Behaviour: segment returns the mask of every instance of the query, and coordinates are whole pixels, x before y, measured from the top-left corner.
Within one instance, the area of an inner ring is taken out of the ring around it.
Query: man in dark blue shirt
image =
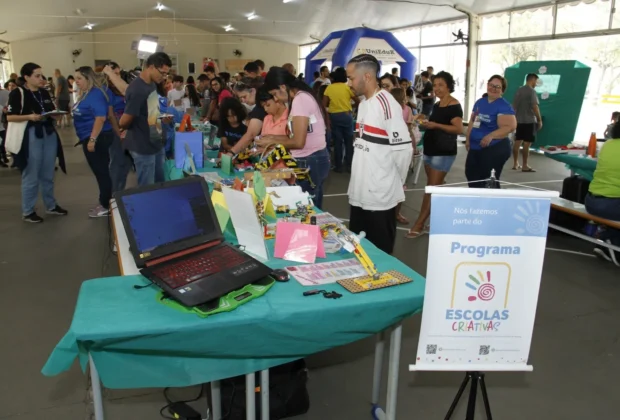
[[[124,142],[124,148],[128,150],[133,157],[140,186],[148,185],[156,182],[163,182],[164,164],[165,158],[163,134],[161,132],[161,123],[170,123],[171,119],[158,120],[159,112],[159,99],[156,89],[156,84],[160,84],[168,75],[172,62],[167,54],[161,52],[150,55],[146,62],[144,68],[139,77],[134,80],[128,87],[125,94],[126,103],[124,112],[119,123],[121,129],[126,129],[127,133]],[[160,132],[160,136],[152,135]]]

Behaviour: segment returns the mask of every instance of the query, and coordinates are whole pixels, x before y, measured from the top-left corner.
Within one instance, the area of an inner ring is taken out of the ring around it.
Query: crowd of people
[[[429,67],[411,80],[398,77],[398,68],[380,76],[381,64],[370,54],[353,57],[346,67],[321,67],[311,84],[306,84],[291,63],[265,70],[265,63],[260,60],[247,63],[242,72],[235,74],[220,72],[215,61],[207,64],[200,75],[185,78],[173,71],[170,58],[164,53],[155,53],[146,60],[142,68],[126,73],[113,61],[97,72],[92,67],[82,67],[66,78],[57,69],[51,82],[44,77],[40,66],[29,62],[0,91],[0,104],[6,105],[0,132],[5,137],[7,123],[22,123],[24,130],[18,151],[13,145],[13,165],[22,170],[22,212],[24,221],[39,222],[43,220],[34,210],[40,188],[47,213],[61,215],[68,214],[54,199],[54,175],[56,160],[64,172],[64,159],[56,126],[72,123],[85,156],[99,187],[98,205],[89,212],[90,217],[107,216],[112,192],[124,189],[130,168],[134,165],[139,186],[164,181],[164,164],[174,132],[172,115],[191,114],[216,126],[222,153],[238,154],[252,147],[262,152],[277,144],[287,147],[300,167],[309,169],[309,178],[299,182],[303,189],[311,194],[317,207],[323,207],[323,185],[331,170],[351,173],[349,188],[350,227],[353,232],[365,231],[368,239],[385,252],[392,253],[397,225],[410,223],[401,213],[406,175],[419,142],[423,140],[423,159],[428,185],[443,185],[457,155],[457,136],[463,133],[463,107],[453,95],[456,82],[450,73]],[[504,165],[513,153],[515,169],[533,172],[527,161],[527,151],[542,123],[535,91],[537,75],[531,73],[511,104],[503,98],[507,81],[499,74],[488,79],[486,94],[474,104],[466,134],[465,175],[471,188],[485,188],[492,173],[499,182]],[[425,195],[417,218],[406,236],[415,239],[429,230],[430,197]],[[47,119],[42,114],[55,109],[69,113]],[[519,145],[524,142],[523,167],[518,162]],[[0,164],[7,165],[6,154],[0,149]],[[516,141],[512,147],[508,136],[516,130]],[[592,208],[596,200],[590,197],[589,202]]]

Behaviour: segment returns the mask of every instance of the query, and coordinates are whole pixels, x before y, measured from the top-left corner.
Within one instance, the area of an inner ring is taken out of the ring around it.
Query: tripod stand
[[[454,399],[444,420],[449,420],[452,416],[461,397],[468,383],[471,378],[471,383],[467,409],[466,420],[474,420],[478,384],[480,384],[487,420],[492,420],[492,416],[489,403],[484,377],[484,373],[476,371],[471,372],[467,372]]]

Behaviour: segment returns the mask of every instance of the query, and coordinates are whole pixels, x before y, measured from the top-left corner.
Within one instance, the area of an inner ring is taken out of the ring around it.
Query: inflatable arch
[[[400,76],[413,81],[417,65],[417,60],[410,51],[401,44],[392,33],[361,27],[341,31],[335,31],[330,34],[306,57],[305,74],[305,80],[309,83],[313,81],[313,73],[318,70],[325,61],[331,59],[333,67],[345,67],[348,61],[354,56],[365,53],[375,56],[379,62],[396,63],[400,66]]]

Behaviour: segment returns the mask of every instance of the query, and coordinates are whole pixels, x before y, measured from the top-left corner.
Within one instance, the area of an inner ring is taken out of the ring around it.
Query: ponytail
[[[297,78],[285,69],[281,67],[271,67],[265,78],[264,86],[269,91],[279,89],[281,85],[285,85],[289,90],[292,89],[305,92],[311,95],[316,102],[321,113],[321,115],[324,121],[325,127],[328,127],[328,122],[329,120],[325,109],[322,104],[318,99],[313,89],[304,81]],[[292,103],[292,99],[289,98],[289,109],[291,109]]]

